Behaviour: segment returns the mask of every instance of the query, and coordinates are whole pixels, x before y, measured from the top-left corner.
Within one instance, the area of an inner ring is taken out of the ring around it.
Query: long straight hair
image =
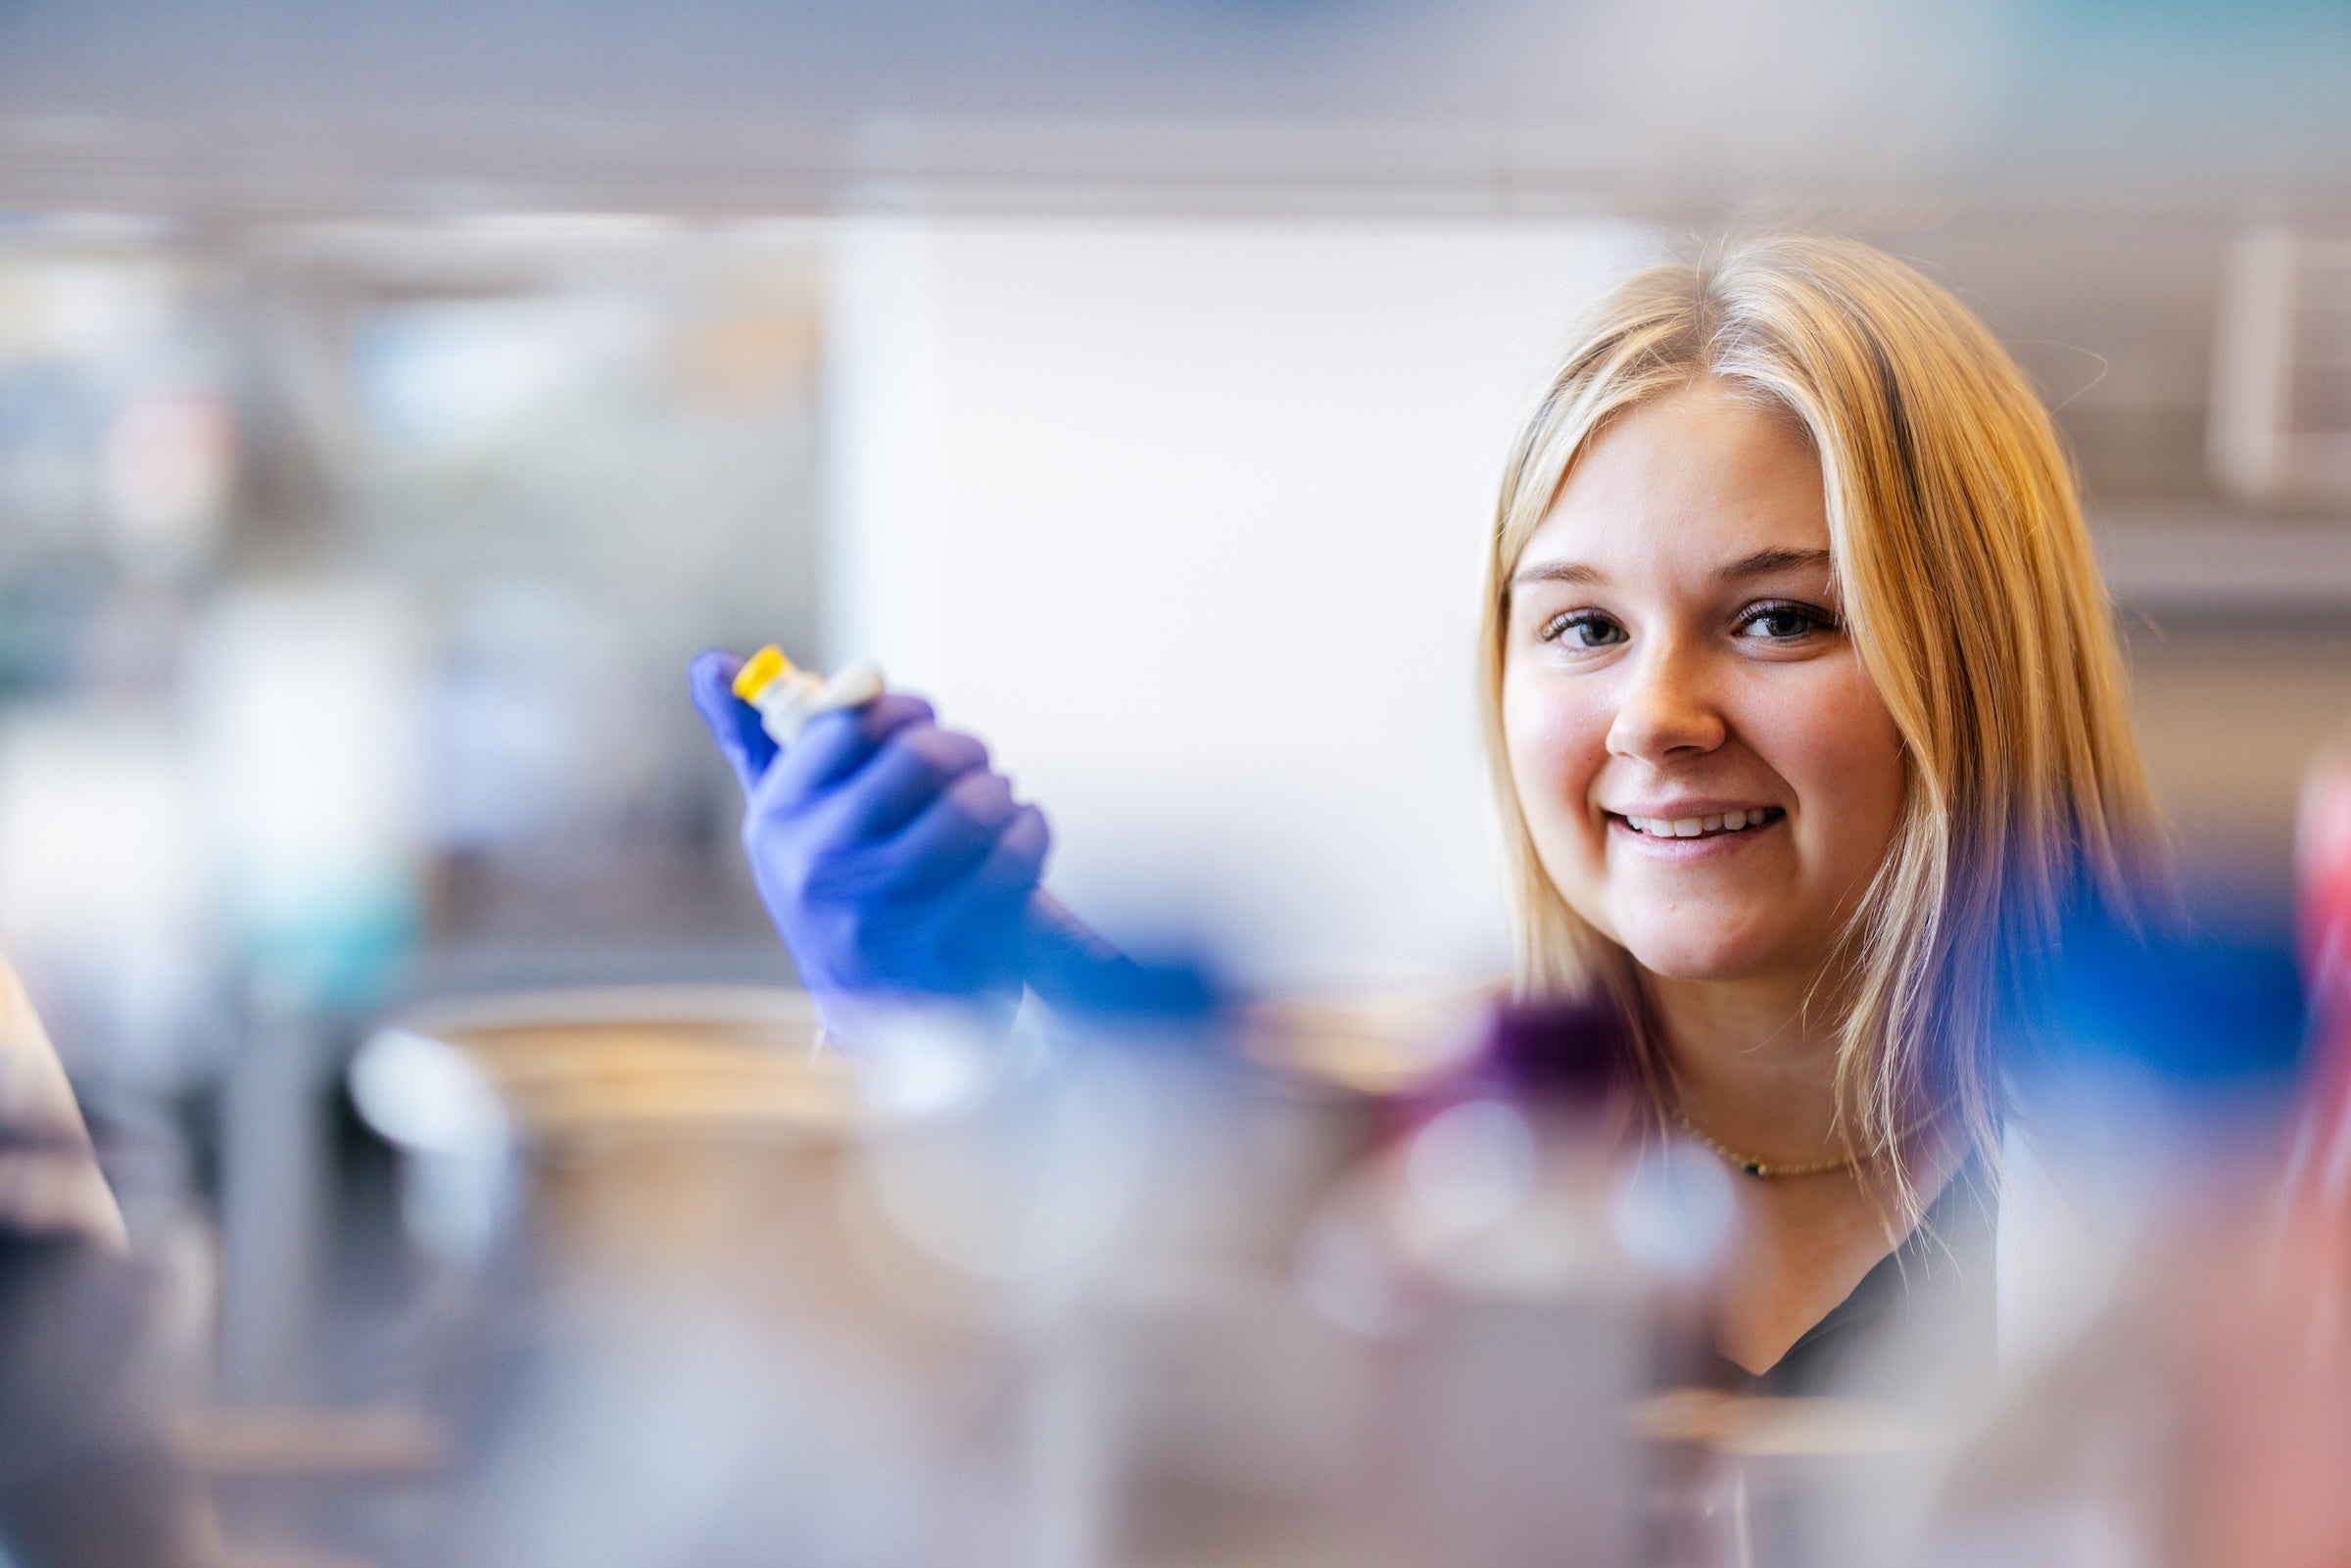
[[[1964,306],[1907,265],[1857,241],[1778,235],[1738,246],[1707,261],[1655,265],[1627,278],[1586,313],[1511,450],[1490,543],[1480,671],[1487,755],[1502,813],[1514,920],[1516,983],[1523,995],[1613,995],[1646,1030],[1632,960],[1571,910],[1541,868],[1511,776],[1501,703],[1511,579],[1520,553],[1597,433],[1631,408],[1709,377],[1792,418],[1806,434],[1821,463],[1833,561],[1855,648],[1901,736],[1907,785],[1896,832],[1845,935],[1826,995],[1838,996],[1836,1087],[1842,1136],[1858,1153],[1898,1156],[1904,1130],[1931,1116],[1996,1160],[2002,1035],[2067,903],[2087,894],[2126,920],[2168,875],[2168,843],[2135,748],[2110,607],[2051,417],[2020,368]],[[1895,1158],[1899,1201],[1912,1219],[1918,1208]],[[1663,1069],[1652,1037],[1644,1069],[1656,1088]]]

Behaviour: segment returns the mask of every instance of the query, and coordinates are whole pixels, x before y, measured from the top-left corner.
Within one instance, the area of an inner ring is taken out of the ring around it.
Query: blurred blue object
[[[2289,934],[2220,926],[2141,934],[2087,908],[2069,920],[2039,995],[2026,1000],[2039,1047],[2036,1058],[2019,1064],[2026,1083],[2088,1074],[2129,1077],[2172,1100],[2266,1098],[2289,1093],[2302,1063],[2308,1027],[2304,996]]]
[[[1029,984],[1055,1009],[1111,1023],[1189,1025],[1203,1023],[1235,1001],[1212,965],[1193,955],[1161,956],[1142,961],[1118,951],[1041,889],[1030,900],[1024,932],[1024,974]]]

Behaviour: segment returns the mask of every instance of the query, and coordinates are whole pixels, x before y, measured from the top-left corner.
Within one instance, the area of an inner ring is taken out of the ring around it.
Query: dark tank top
[[[1979,1157],[1972,1156],[1949,1180],[1903,1242],[1874,1266],[1843,1301],[1795,1342],[1772,1367],[1754,1374],[1717,1355],[1720,1386],[1734,1393],[1796,1397],[1822,1395],[1936,1402],[1981,1389],[1996,1370],[1996,1325],[1993,1282],[1997,1202]]]

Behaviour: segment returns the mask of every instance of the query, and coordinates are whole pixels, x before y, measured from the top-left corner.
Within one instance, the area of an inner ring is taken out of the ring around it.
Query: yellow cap
[[[732,690],[739,699],[753,704],[761,692],[774,682],[792,673],[793,666],[777,645],[770,644],[759,649],[742,667],[733,683]]]

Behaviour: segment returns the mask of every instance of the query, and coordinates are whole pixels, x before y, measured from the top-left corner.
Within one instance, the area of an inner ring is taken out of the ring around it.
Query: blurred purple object
[[[1633,1041],[1621,1010],[1607,1001],[1543,1000],[1507,1002],[1497,1007],[1490,1019],[1474,1071],[1532,1098],[1593,1105],[1623,1092],[1633,1080]]]

